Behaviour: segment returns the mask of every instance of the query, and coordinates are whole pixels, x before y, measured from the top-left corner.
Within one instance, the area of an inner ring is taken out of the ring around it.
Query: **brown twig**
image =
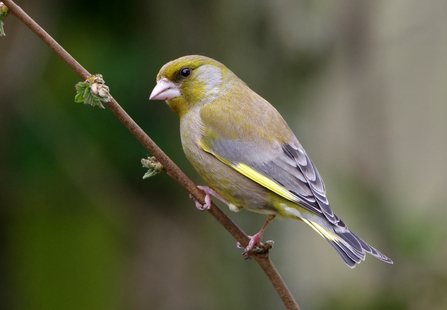
[[[168,175],[172,177],[200,202],[204,204],[205,195],[183,172],[153,141],[132,119],[113,98],[107,105],[110,109],[131,132],[163,166]],[[80,76],[82,80],[86,80],[91,74],[85,69],[43,29],[17,5],[12,0],[3,0],[4,4],[11,10],[9,11],[25,24],[52,49]],[[288,310],[299,310],[299,307],[276,269],[267,254],[253,255],[254,258],[264,271],[273,285]],[[249,241],[247,235],[235,224],[213,203],[212,203],[209,213],[239,242],[245,247]]]

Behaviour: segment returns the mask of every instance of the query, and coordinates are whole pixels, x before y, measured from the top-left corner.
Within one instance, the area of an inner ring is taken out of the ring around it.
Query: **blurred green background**
[[[252,88],[279,109],[323,175],[332,207],[357,235],[393,259],[394,265],[385,264],[371,257],[351,271],[328,243],[301,222],[277,220],[271,224],[264,238],[276,240],[271,256],[302,309],[447,309],[447,271],[446,212],[447,184],[447,33],[447,1],[286,0],[268,1],[203,0],[199,1],[96,1],[16,0],[19,5],[45,29],[91,73],[101,73],[119,103],[149,135],[196,183],[203,184],[184,156],[180,145],[178,119],[165,103],[147,101],[159,69],[165,62],[187,54],[203,54],[223,62]],[[75,85],[80,79],[41,41],[13,16],[6,18],[6,37],[0,38],[0,309],[83,309],[284,309],[270,282],[253,260],[243,261],[234,239],[206,212],[198,212],[184,190],[164,173],[143,182],[140,159],[150,155],[110,111],[74,103]],[[221,204],[224,211],[249,234],[257,232],[266,217],[249,212],[231,213]]]

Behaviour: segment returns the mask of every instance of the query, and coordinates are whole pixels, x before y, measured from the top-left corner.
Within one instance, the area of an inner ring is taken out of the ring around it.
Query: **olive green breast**
[[[180,129],[182,145],[186,156],[201,177],[223,197],[236,206],[241,206],[256,212],[264,213],[263,209],[268,209],[268,199],[267,194],[268,190],[244,176],[222,162],[212,155],[204,151],[199,144],[199,140],[203,138],[204,126],[199,113],[193,111],[182,121]]]

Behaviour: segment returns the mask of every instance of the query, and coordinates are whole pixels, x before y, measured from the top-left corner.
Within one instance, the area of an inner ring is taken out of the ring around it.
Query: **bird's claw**
[[[240,249],[244,249],[244,251],[242,254],[245,260],[246,259],[250,259],[252,256],[252,254],[259,255],[268,254],[269,250],[273,247],[274,242],[273,240],[269,240],[264,243],[260,242],[256,243],[252,242],[254,236],[249,236],[250,240],[249,244],[244,248],[239,241],[238,243],[237,241],[237,247]]]
[[[196,199],[194,195],[190,194],[189,197],[193,199],[195,203],[196,207],[199,211],[205,211],[209,209],[210,209],[211,205],[211,199],[208,194],[205,198],[205,204],[203,205]]]
[[[228,205],[230,205],[230,203],[219,194],[211,187],[207,186],[197,186],[199,189],[205,193],[205,204],[203,205],[199,202],[196,199],[194,195],[190,195],[189,197],[193,199],[194,199],[196,206],[197,209],[201,211],[209,210],[211,206],[211,200],[212,196],[213,196],[220,200]]]

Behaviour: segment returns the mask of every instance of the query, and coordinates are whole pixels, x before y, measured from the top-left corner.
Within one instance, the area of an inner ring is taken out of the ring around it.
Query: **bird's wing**
[[[233,114],[231,118],[218,115],[226,115],[225,110],[214,114],[212,118],[202,117],[204,121],[204,135],[199,143],[203,150],[213,155],[221,161],[245,176],[286,199],[293,202],[315,214],[325,217],[328,221],[342,227],[346,225],[333,213],[327,199],[325,186],[321,177],[313,163],[291,131],[277,111],[269,105],[274,111],[267,117],[256,115],[252,117],[259,123],[252,126],[245,126],[245,128],[238,128],[234,121],[239,116]],[[287,142],[281,141],[268,132],[269,124],[261,124],[263,117],[265,122],[270,122],[281,123],[284,128],[275,128],[286,132],[283,136],[288,137]],[[250,115],[245,114],[245,121],[253,125]]]

